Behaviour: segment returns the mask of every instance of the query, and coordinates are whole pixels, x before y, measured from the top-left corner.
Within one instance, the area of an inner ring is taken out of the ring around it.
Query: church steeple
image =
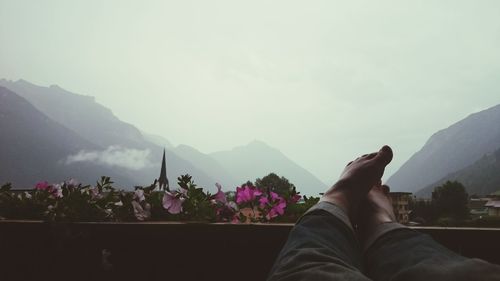
[[[165,189],[168,191],[169,191],[169,185],[166,170],[166,163],[165,150],[164,148],[160,175],[158,182],[159,182],[159,186],[160,190]]]

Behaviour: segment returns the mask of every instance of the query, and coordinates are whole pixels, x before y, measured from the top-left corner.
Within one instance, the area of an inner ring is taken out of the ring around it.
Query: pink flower
[[[42,182],[38,182],[35,187],[36,190],[48,190],[50,186],[51,185],[47,182],[46,181]]]
[[[53,196],[57,198],[61,198],[63,197],[62,188],[60,184],[56,184],[54,185],[49,187],[49,192],[52,193]]]
[[[232,218],[231,223],[236,224],[240,222],[240,219],[238,215],[234,215]]]
[[[267,197],[262,197],[259,199],[260,207],[263,208],[268,204],[269,204],[269,201]]]
[[[284,210],[286,207],[286,201],[282,199],[279,203],[273,206],[266,216],[267,219],[270,220],[273,218],[279,216],[277,215],[282,215],[284,214]]]
[[[289,202],[293,204],[298,202],[302,197],[302,196],[297,193],[297,194],[294,195],[290,198]]]
[[[285,199],[278,194],[272,191],[270,192],[259,199],[260,204],[259,206],[261,210],[265,215],[266,220],[270,220],[276,217],[284,214],[287,203]]]
[[[256,197],[262,195],[262,193],[257,187],[251,186],[244,186],[242,187],[237,187],[236,198],[236,203],[240,204],[243,203],[250,202],[256,199]]]
[[[178,214],[183,211],[182,210],[182,204],[185,199],[186,198],[180,198],[180,194],[178,193],[179,196],[174,195],[174,194],[167,191],[164,196],[163,199],[163,206],[169,213],[174,214]]]
[[[271,191],[270,193],[271,197],[272,200],[274,201],[281,198],[277,193]]]
[[[40,182],[36,184],[35,189],[38,190],[42,191],[46,191],[52,195],[52,197],[56,198],[60,198],[63,197],[61,185],[57,184],[56,185],[52,185],[45,181],[44,182]]]
[[[225,194],[226,193],[222,192],[222,186],[218,183],[215,184],[218,190],[216,194],[212,197],[216,200],[216,202],[224,203],[223,204],[227,203],[227,199]]]

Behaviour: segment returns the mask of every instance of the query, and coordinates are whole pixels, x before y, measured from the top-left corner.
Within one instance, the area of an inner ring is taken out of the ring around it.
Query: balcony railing
[[[49,223],[37,221],[0,221],[0,280],[173,280],[264,280],[286,239],[293,224],[218,224],[155,222],[137,223]],[[500,236],[500,229],[469,228],[414,227],[419,231],[429,234],[446,246],[466,256],[481,258],[494,263],[500,263],[500,244],[497,240]]]

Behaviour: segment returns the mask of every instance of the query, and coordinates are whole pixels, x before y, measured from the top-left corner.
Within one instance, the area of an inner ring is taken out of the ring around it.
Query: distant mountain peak
[[[256,139],[255,139],[248,143],[249,146],[253,145],[258,146],[269,146],[268,144],[263,141]]]
[[[17,85],[27,87],[44,87],[39,85],[38,85],[23,79],[19,79],[15,81],[11,80],[5,80],[5,82],[6,82]]]
[[[275,151],[279,152],[279,150],[269,145],[263,141],[255,139],[246,144],[234,146],[233,148],[227,150],[223,150],[214,152],[212,153],[222,153],[234,151],[249,150],[262,150]]]
[[[184,144],[180,144],[175,147],[175,150],[192,151],[196,152],[200,152],[199,150],[191,146]]]
[[[279,150],[270,146],[262,141],[254,140],[246,145],[236,147],[231,150],[215,152],[210,154],[216,160],[227,170],[233,174],[240,184],[249,180],[253,181],[257,178],[264,177],[270,173],[274,173],[287,178],[293,183],[304,193],[310,195],[315,195],[326,190],[326,185],[311,173],[290,159]]]
[[[249,148],[254,149],[265,149],[270,150],[279,151],[279,149],[275,148],[263,141],[255,139],[245,145],[237,146],[232,149],[247,149]]]

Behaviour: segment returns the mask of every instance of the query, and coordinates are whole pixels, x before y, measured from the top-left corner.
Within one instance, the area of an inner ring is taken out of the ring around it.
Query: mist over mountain
[[[67,165],[79,163],[79,166],[95,167],[96,173],[90,184],[103,175],[111,176],[114,181],[122,184],[123,188],[131,188],[135,185],[147,185],[159,176],[160,167],[163,148],[147,140],[136,127],[120,120],[107,108],[95,102],[95,98],[72,93],[57,86],[43,87],[32,84],[24,80],[12,81],[1,79],[0,84],[13,91],[19,91],[28,102],[48,119],[76,135],[81,139],[92,145],[83,147],[79,150],[63,151],[56,153],[60,157],[65,156],[65,160]],[[211,186],[216,181],[211,177],[174,153],[167,149],[166,154],[168,161],[167,166],[169,182],[175,186],[176,179],[179,175],[188,173],[192,175],[198,184],[205,186]],[[144,166],[131,169],[130,163],[138,161],[144,162]],[[37,180],[42,180],[51,177],[48,169],[45,174],[41,173]],[[55,145],[65,145],[64,139],[58,140],[57,138],[50,141]],[[16,169],[22,172],[22,166],[16,166],[12,165],[12,169]],[[88,180],[76,175],[72,176],[82,181]],[[64,175],[60,180],[68,177],[70,175]],[[100,172],[98,168],[106,168]],[[29,129],[29,123],[25,124]]]
[[[471,165],[483,157],[492,153],[500,147],[500,104],[477,113],[472,114],[460,121],[434,134],[426,143],[421,150],[416,153],[406,162],[401,167],[398,171],[389,178],[387,183],[393,190],[414,192],[434,184],[450,174],[465,168]]]
[[[16,187],[24,188],[32,187],[34,183],[43,180],[58,182],[70,178],[75,178],[88,183],[94,183],[100,175],[108,175],[113,177],[119,185],[136,185],[137,181],[118,170],[107,167],[102,167],[83,162],[68,164],[64,161],[67,156],[82,150],[97,150],[101,148],[97,145],[92,143],[48,117],[39,111],[26,100],[4,87],[0,87],[0,125],[2,132],[0,136],[0,144],[2,148],[0,154],[0,183],[11,182]]]
[[[327,186],[313,175],[309,172],[292,161],[278,150],[260,141],[254,141],[246,145],[236,147],[229,151],[222,151],[209,154],[221,164],[221,165],[238,179],[245,181],[260,178],[272,172],[287,178],[296,186],[298,191],[308,190],[307,195],[315,195],[326,190]]]
[[[158,146],[170,149],[174,147],[173,146],[171,142],[162,136],[157,135],[144,132],[142,132],[142,134],[146,140]]]
[[[147,185],[158,177],[163,148],[166,150],[167,172],[171,186],[176,187],[176,179],[179,175],[189,173],[198,185],[213,191],[215,182],[221,183],[228,190],[248,180],[253,180],[273,172],[288,178],[301,190],[321,192],[327,187],[312,174],[289,159],[280,152],[261,142],[256,142],[228,151],[205,154],[187,145],[172,146],[170,142],[162,136],[142,133],[139,129],[119,119],[107,108],[95,102],[95,98],[69,92],[57,86],[43,87],[32,84],[24,80],[12,81],[0,79],[3,96],[1,106],[2,135],[0,143],[5,149],[0,156],[2,167],[0,182],[13,182],[15,187],[27,187],[40,180],[46,180],[56,182],[72,177],[89,184],[93,183],[102,175],[110,176],[121,187],[130,189],[135,185]]]
[[[235,178],[232,173],[225,168],[216,160],[212,157],[199,151],[192,147],[187,145],[180,145],[172,149],[173,152],[181,157],[190,161],[195,166],[201,170],[205,171],[208,174],[224,187],[229,188],[233,188],[238,185],[242,183]]]

